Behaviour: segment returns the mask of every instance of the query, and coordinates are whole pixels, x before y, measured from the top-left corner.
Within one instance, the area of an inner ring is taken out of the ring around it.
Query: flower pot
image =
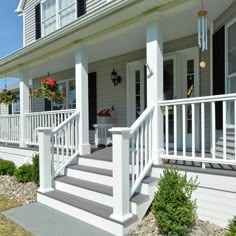
[[[112,122],[112,118],[111,117],[107,117],[103,116],[104,117],[97,117],[99,118],[98,121],[100,124],[111,124]]]

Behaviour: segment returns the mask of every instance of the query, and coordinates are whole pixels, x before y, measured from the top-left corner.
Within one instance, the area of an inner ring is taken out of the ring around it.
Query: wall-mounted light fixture
[[[119,84],[120,82],[121,84],[121,78],[117,73],[115,70],[114,68],[111,74],[111,79],[114,85],[115,86]]]

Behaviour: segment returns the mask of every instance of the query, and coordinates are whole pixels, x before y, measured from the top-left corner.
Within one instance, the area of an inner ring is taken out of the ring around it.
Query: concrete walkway
[[[93,226],[76,219],[70,216],[48,207],[42,204],[38,203],[34,203],[32,204],[26,205],[3,212],[4,215],[21,226],[26,230],[31,232],[34,236],[96,236],[115,236],[113,235]]]

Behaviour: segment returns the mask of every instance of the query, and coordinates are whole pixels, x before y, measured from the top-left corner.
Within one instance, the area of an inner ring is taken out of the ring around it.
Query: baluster
[[[166,147],[166,154],[168,157],[169,153],[169,107],[167,106],[165,106],[165,137],[166,141],[165,139],[166,145],[165,145]]]
[[[140,128],[141,129],[141,133],[140,138],[141,138],[140,142],[141,140],[140,144],[141,148],[140,146],[141,158],[141,173],[143,170],[143,159],[144,161],[143,156],[143,140],[144,136],[143,127],[143,122]]]
[[[183,157],[186,157],[186,106],[184,103],[182,106],[182,117],[183,133]]]
[[[149,140],[148,155],[148,163],[150,162],[152,155],[152,124],[151,115],[149,115],[148,118],[149,133]]]
[[[212,158],[215,159],[216,157],[215,152],[216,140],[216,136],[215,132],[216,128],[215,117],[215,102],[211,102],[211,115],[212,113],[211,118],[212,127],[211,129],[212,135],[211,139],[212,145]]]
[[[201,136],[202,156],[203,160],[205,157],[205,104],[203,103],[201,103]],[[202,163],[202,168],[205,168],[205,163]]]
[[[70,136],[69,131],[70,127],[70,123],[65,126],[65,133],[66,131],[65,135],[66,147],[67,161],[69,158],[69,148]]]
[[[223,159],[226,160],[226,101],[223,101]]]
[[[145,148],[144,146],[145,150],[145,167],[148,163],[148,121],[146,118],[145,125]]]
[[[192,156],[194,159],[195,155],[195,104],[191,104],[192,114]]]
[[[134,143],[135,141],[135,137],[134,135],[131,139],[131,160],[132,158],[131,163],[131,171],[132,179],[131,183],[132,185],[131,190],[133,186],[134,186],[135,180],[135,147]]]
[[[57,170],[59,169],[59,139],[58,141],[59,137],[59,133],[57,132],[55,136],[55,138],[56,150],[53,150],[53,152],[56,151],[56,156]]]
[[[174,155],[177,156],[177,107],[178,106],[174,105]]]
[[[234,100],[234,136],[235,146],[234,144],[235,148],[235,162],[236,160],[236,100]]]
[[[140,166],[139,157],[139,145],[140,147],[139,141],[139,137],[140,139],[139,134],[139,129],[136,133],[136,169],[137,167],[136,179],[138,179],[139,175],[139,164]]]

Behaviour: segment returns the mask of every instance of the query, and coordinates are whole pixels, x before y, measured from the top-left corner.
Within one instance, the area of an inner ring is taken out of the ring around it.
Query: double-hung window
[[[77,1],[75,0],[42,0],[41,3],[41,15],[42,35],[44,36],[49,34],[53,32],[59,28],[64,26],[70,23],[76,19],[77,15],[77,10],[76,12],[77,6]]]

